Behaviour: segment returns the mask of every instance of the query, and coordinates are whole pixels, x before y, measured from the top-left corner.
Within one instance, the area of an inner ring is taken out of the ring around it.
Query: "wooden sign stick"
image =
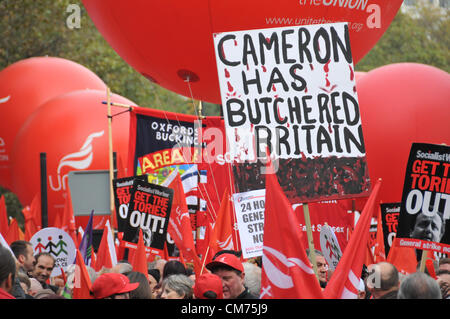
[[[303,211],[304,213],[305,223],[307,231],[308,244],[310,252],[311,261],[313,266],[314,274],[315,272],[316,277],[318,277],[315,248],[314,247],[314,243],[311,226],[309,210],[308,204],[303,204]]]
[[[426,250],[422,250],[422,254],[420,264],[419,271],[421,272],[425,272],[426,261],[427,259],[428,251]]]

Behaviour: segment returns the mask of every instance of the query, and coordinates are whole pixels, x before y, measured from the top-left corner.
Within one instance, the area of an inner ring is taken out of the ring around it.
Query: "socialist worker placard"
[[[174,193],[173,189],[155,184],[152,184],[142,180],[135,179],[133,185],[131,196],[128,209],[128,214],[125,227],[123,240],[132,243],[137,243],[139,236],[139,230],[142,230],[145,246],[163,250],[167,235],[167,231],[173,198]]]
[[[445,145],[418,143],[413,143],[411,149],[406,170],[398,227],[397,238],[398,245],[434,251],[446,254],[450,254],[450,226],[448,222],[450,215],[450,147]]]

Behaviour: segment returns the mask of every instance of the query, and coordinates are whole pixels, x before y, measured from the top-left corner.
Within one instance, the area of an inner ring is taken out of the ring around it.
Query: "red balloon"
[[[62,213],[65,201],[64,194],[68,189],[68,172],[76,170],[109,170],[109,155],[107,106],[101,103],[106,100],[106,91],[92,90],[80,90],[58,96],[46,102],[29,117],[17,135],[12,152],[12,167],[13,185],[17,195],[23,205],[29,205],[33,198],[40,190],[40,152],[46,152],[47,156],[48,209],[49,226],[53,223],[56,214]],[[129,111],[114,117],[112,122],[113,144],[113,149],[122,162],[126,164],[128,153],[129,127]],[[112,102],[134,105],[130,100],[115,94],[110,97]],[[112,114],[117,114],[125,109],[118,107],[112,107]]]
[[[98,29],[109,43],[124,60],[144,76],[170,90],[186,96],[201,100],[221,104],[213,41],[213,33],[242,30],[269,28],[288,26],[337,22],[349,22],[350,40],[355,64],[372,48],[388,27],[401,5],[402,0],[285,0],[281,1],[265,0],[235,0],[217,1],[201,0],[187,1],[111,0],[107,1],[83,0],[84,5]],[[189,77],[189,85],[185,80]]]
[[[0,72],[0,119],[1,123],[0,128],[0,185],[13,190],[10,173],[11,159],[11,153],[15,136],[29,115],[43,103],[60,94],[87,88],[91,89],[106,90],[106,86],[100,78],[84,66],[65,59],[53,57],[33,57],[12,64]]]
[[[357,84],[362,77],[364,77],[367,73],[368,72],[356,71],[355,72],[355,78],[356,86]]]
[[[381,67],[369,72],[358,81],[357,90],[366,149],[366,153],[370,177],[373,182],[379,178],[383,179],[380,191],[380,200],[386,203],[391,202],[401,202],[406,167],[412,142],[418,142],[438,144],[444,143],[450,145],[450,131],[449,127],[450,111],[450,75],[446,72],[431,66],[412,63],[400,63]]]

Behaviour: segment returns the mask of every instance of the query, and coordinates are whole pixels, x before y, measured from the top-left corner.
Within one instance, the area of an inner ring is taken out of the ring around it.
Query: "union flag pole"
[[[114,225],[116,225],[114,222],[114,208],[115,208],[113,188],[114,170],[113,157],[113,153],[112,130],[112,122],[111,99],[111,92],[109,87],[107,87],[107,106],[108,128],[108,135],[109,145],[108,149],[109,161],[109,177],[110,199],[110,214],[111,212],[110,220],[112,229],[114,229]]]

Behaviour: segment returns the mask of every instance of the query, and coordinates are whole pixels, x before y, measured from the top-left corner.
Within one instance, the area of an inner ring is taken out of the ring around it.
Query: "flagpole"
[[[112,122],[111,99],[111,92],[109,87],[107,87],[107,108],[108,116],[107,114],[108,120],[108,134],[109,146],[108,150],[109,156],[109,173],[110,203],[110,211],[111,215],[110,217],[111,223],[111,228],[114,229],[114,208],[115,204],[114,203],[113,184],[114,174],[113,157],[113,153],[112,130]]]
[[[208,245],[205,255],[203,259],[203,261],[202,266],[200,271],[200,275],[202,274],[204,269],[207,257],[209,253],[209,249],[210,249],[209,245]]]
[[[198,130],[200,130],[196,133],[198,133],[200,137],[201,135],[200,144],[196,145],[194,145],[194,154],[196,151],[195,147],[199,147],[200,158],[201,160],[203,156],[201,146],[203,133],[202,122],[203,117],[202,112],[202,101],[199,101],[198,108],[198,113],[197,115],[199,123]],[[199,197],[201,192],[197,192],[197,205],[198,209],[196,212],[195,225],[196,235],[196,239],[197,241],[200,237],[201,228],[198,226],[198,220],[199,212],[201,212],[201,201]],[[198,164],[197,166],[197,189],[200,190],[201,175]],[[203,271],[203,267],[202,265],[202,270],[200,271]],[[194,103],[194,107],[195,109],[195,105]]]
[[[312,233],[310,217],[308,204],[306,203],[307,204],[303,204],[303,209],[306,228],[307,232],[308,244],[309,247],[311,260],[314,272],[317,278],[318,276],[317,265],[316,260],[316,256],[313,237]]]

